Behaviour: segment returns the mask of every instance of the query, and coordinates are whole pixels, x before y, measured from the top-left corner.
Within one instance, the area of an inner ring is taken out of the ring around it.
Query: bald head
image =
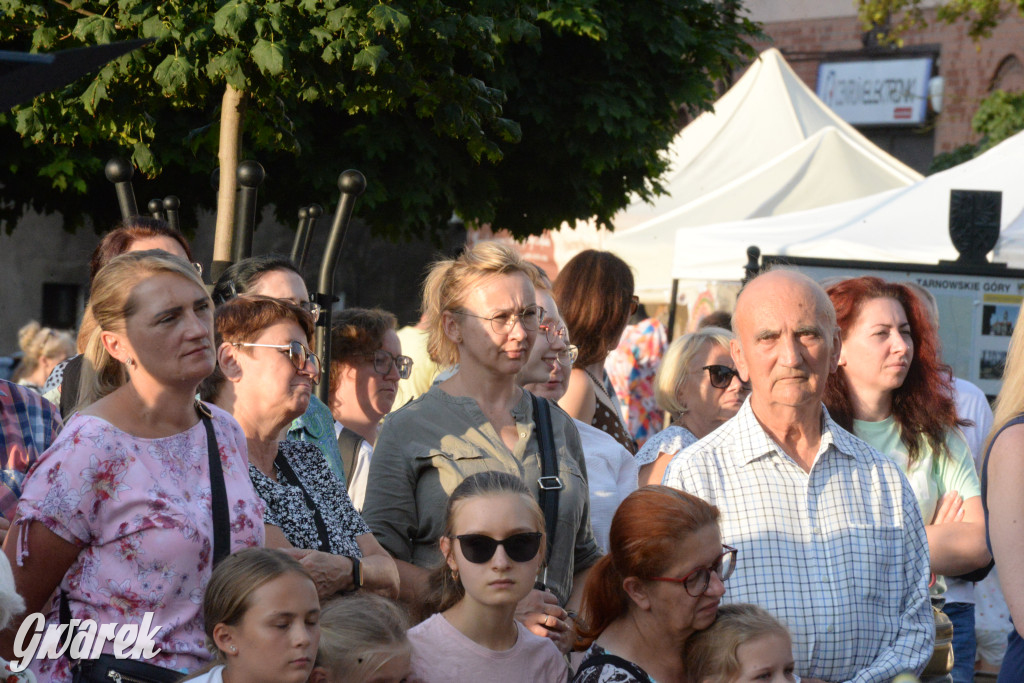
[[[743,289],[738,299],[733,320],[737,339],[732,342],[732,354],[742,378],[749,380],[752,386],[751,404],[757,416],[781,406],[793,408],[804,406],[819,410],[827,376],[836,369],[840,343],[834,308],[824,289],[806,275],[790,270],[773,270],[758,276]]]

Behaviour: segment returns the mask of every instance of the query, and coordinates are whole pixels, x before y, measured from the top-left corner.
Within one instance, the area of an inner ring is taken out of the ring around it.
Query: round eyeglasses
[[[287,355],[295,368],[301,372],[306,370],[307,363],[311,364],[313,371],[311,377],[314,384],[318,384],[322,369],[319,357],[298,341],[292,341],[287,344],[281,345],[263,344],[244,342],[231,342],[232,346],[239,347],[255,347],[276,349]]]
[[[559,363],[565,366],[572,366],[576,361],[579,355],[579,350],[577,346],[573,345],[569,345],[564,349],[558,352],[556,357]]]
[[[413,365],[413,359],[407,356],[401,355],[396,356],[383,349],[380,349],[373,353],[362,354],[364,357],[372,359],[375,372],[385,376],[391,371],[392,367],[397,367],[398,372],[400,379],[407,379],[411,376],[411,372]]]
[[[544,317],[545,311],[542,307],[534,305],[523,308],[518,312],[502,312],[490,317],[482,316],[459,310],[453,312],[462,315],[489,321],[494,332],[498,334],[510,333],[518,320],[526,331],[537,331],[540,326],[540,322]]]
[[[699,597],[707,591],[713,573],[724,583],[732,574],[736,565],[737,549],[723,544],[723,552],[710,567],[697,567],[685,576],[681,578],[665,577],[652,577],[648,580],[682,584],[687,593],[692,597]]]

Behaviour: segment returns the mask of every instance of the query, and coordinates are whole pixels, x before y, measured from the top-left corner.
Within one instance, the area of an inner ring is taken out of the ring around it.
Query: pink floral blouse
[[[127,434],[100,418],[76,414],[26,478],[19,503],[18,562],[27,555],[28,522],[37,521],[82,550],[60,584],[68,598],[73,618],[94,619],[100,624],[141,623],[144,613],[153,611],[152,625],[161,627],[154,640],[162,652],[149,663],[188,672],[208,662],[201,612],[204,589],[211,573],[213,528],[206,430],[201,421],[186,431],[166,438],[144,439]],[[230,507],[232,552],[264,544],[263,505],[249,480],[246,441],[240,426],[227,412],[210,405]],[[41,680],[70,681],[68,658],[55,661],[35,661],[31,668]],[[54,599],[46,623],[59,623],[58,601]],[[103,651],[112,652],[111,643]]]

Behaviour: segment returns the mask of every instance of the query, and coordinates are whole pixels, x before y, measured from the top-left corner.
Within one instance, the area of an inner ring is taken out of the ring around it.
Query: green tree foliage
[[[0,184],[4,185],[0,214],[10,229],[25,200],[38,210],[61,210],[72,224],[89,214],[103,227],[116,217],[116,204],[101,167],[114,154],[128,155],[160,194],[178,194],[186,205],[212,207],[215,198],[207,180],[216,163],[220,98],[227,83],[247,94],[242,157],[259,159],[269,174],[260,194],[288,220],[300,204],[336,202],[338,173],[349,166],[364,171],[369,182],[359,210],[379,232],[393,237],[432,234],[456,210],[468,221],[489,221],[523,236],[569,220],[611,216],[635,192],[651,197],[680,111],[694,115],[714,101],[714,85],[753,53],[745,42],[758,31],[742,14],[739,0],[622,3],[618,0],[269,0],[72,0],[62,1],[0,0],[0,38],[9,48],[42,52],[140,37],[155,41],[65,88],[0,116]]]
[[[972,130],[982,136],[978,143],[961,146],[951,152],[938,155],[934,158],[929,168],[929,174],[947,169],[974,158],[1024,129],[1024,92],[1010,93],[998,89],[982,100],[977,111],[972,119]]]
[[[866,30],[881,27],[879,36],[883,41],[890,40],[901,43],[900,36],[910,30],[926,26],[925,12],[927,8],[922,0],[857,0],[860,16]],[[936,12],[938,20],[950,23],[962,20],[966,22],[967,31],[972,38],[977,39],[987,36],[1006,13],[1015,9],[1024,15],[1024,0],[945,0],[938,4]]]

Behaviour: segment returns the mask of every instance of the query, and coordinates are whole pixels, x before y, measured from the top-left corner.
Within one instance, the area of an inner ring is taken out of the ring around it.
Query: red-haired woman
[[[925,307],[909,287],[870,276],[843,280],[827,289],[835,308],[843,340],[838,371],[829,378],[824,401],[833,419],[884,454],[890,455],[906,474],[916,494],[926,526],[933,573],[937,575],[959,575],[984,566],[990,559],[985,543],[985,529],[979,482],[969,449],[960,431],[950,369],[940,363],[938,337]],[[933,589],[933,594],[945,591],[941,579]]]
[[[612,680],[623,683],[646,683],[685,680],[681,647],[693,632],[707,628],[714,622],[725,583],[735,566],[736,550],[721,544],[717,508],[692,495],[664,486],[645,486],[627,496],[617,509],[610,528],[609,552],[593,567],[585,586],[578,628],[580,640],[588,648],[573,683],[594,683]]]

